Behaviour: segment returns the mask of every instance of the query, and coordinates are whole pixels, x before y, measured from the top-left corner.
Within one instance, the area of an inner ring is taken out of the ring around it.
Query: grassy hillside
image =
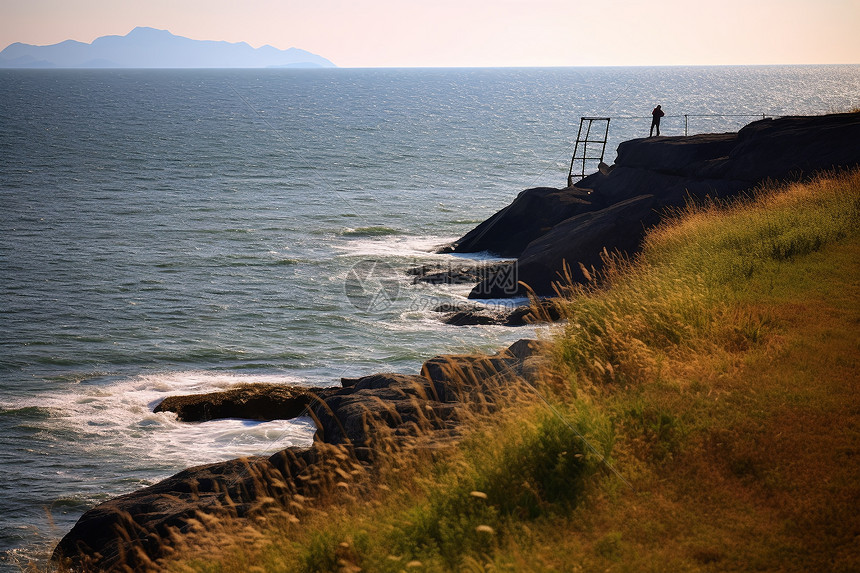
[[[505,406],[491,415],[475,412],[472,429],[457,448],[422,448],[386,457],[378,475],[367,478],[359,468],[343,474],[321,500],[298,499],[287,511],[275,511],[252,527],[224,522],[202,524],[198,536],[180,541],[175,560],[162,565],[173,571],[750,571],[860,571],[860,379],[860,173],[827,176],[806,184],[763,189],[741,202],[690,208],[648,235],[645,251],[637,262],[615,260],[592,287],[564,290],[566,321],[547,334],[548,349],[536,388],[504,389],[494,398]]]

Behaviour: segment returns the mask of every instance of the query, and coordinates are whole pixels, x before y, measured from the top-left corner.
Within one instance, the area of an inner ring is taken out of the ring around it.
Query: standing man
[[[651,128],[649,133],[649,137],[653,136],[653,132],[656,126],[657,136],[660,136],[660,119],[665,115],[661,108],[661,105],[657,105],[652,112],[652,119]]]

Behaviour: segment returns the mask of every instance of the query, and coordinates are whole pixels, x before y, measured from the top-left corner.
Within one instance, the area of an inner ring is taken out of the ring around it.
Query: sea
[[[603,160],[611,164],[619,142],[648,135],[652,107],[663,105],[662,135],[734,131],[761,117],[820,114],[860,107],[860,65],[816,66],[509,68],[491,69],[162,70],[0,70],[0,569],[17,572],[30,563],[43,568],[52,548],[85,511],[110,498],[150,485],[187,467],[248,455],[268,455],[288,446],[310,444],[315,426],[308,418],[264,423],[236,419],[187,424],[153,409],[165,396],[222,390],[238,384],[276,383],[334,387],[341,379],[379,372],[416,373],[424,360],[441,353],[494,351],[520,338],[544,335],[536,327],[446,326],[434,308],[442,302],[465,304],[470,285],[416,285],[408,271],[425,265],[442,268],[495,260],[491,254],[439,255],[435,249],[461,236],[531,186],[565,187],[582,117],[610,117]],[[605,125],[597,121],[588,137],[603,140]]]

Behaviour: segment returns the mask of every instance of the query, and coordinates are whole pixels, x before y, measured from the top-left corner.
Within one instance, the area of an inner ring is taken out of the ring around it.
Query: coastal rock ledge
[[[340,388],[299,388],[265,384],[200,395],[171,397],[164,400],[155,410],[176,412],[183,420],[205,420],[237,416],[256,419],[288,419],[308,414],[317,426],[313,444],[307,448],[291,447],[266,457],[256,456],[193,467],[146,488],[107,501],[86,512],[56,546],[52,559],[75,571],[135,570],[164,555],[174,534],[192,529],[202,514],[213,517],[253,518],[275,508],[291,508],[324,490],[332,490],[343,484],[344,476],[372,475],[376,451],[399,446],[425,449],[431,454],[442,453],[457,440],[464,412],[492,412],[495,405],[487,400],[496,390],[526,385],[540,368],[539,341],[523,339],[494,355],[441,355],[426,361],[418,374],[381,373],[357,378],[342,378]]]
[[[492,299],[526,296],[529,286],[537,295],[552,296],[567,264],[576,283],[587,280],[579,266],[601,268],[603,250],[636,254],[646,230],[659,222],[664,214],[693,201],[736,196],[768,181],[785,182],[805,179],[826,170],[860,167],[860,113],[849,113],[759,120],[733,133],[635,139],[619,144],[615,164],[565,189],[541,187],[522,191],[514,201],[440,252],[466,253],[487,251],[500,256],[517,258],[515,275],[506,269],[501,273],[487,275],[471,290],[470,299]]]

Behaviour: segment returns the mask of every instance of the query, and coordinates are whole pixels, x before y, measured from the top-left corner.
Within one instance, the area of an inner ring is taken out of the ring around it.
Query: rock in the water
[[[487,276],[498,273],[511,266],[513,262],[489,263],[484,263],[462,264],[462,263],[446,265],[439,264],[435,265],[424,265],[409,270],[408,274],[414,276],[412,284],[463,284],[474,283],[481,280]]]
[[[425,361],[422,367],[422,375],[437,385],[447,388],[447,392],[459,400],[474,404],[492,401],[493,395],[506,385],[511,384],[516,385],[519,374],[518,367],[520,362],[516,356],[504,351],[494,355],[473,354],[455,355],[440,355]]]
[[[503,324],[506,318],[496,313],[490,313],[479,310],[473,310],[471,311],[462,311],[456,312],[448,316],[444,319],[444,323],[449,325],[456,326],[496,325]]]
[[[607,247],[612,250],[627,251],[635,250],[642,238],[646,227],[656,222],[657,217],[653,210],[654,196],[644,195],[639,197],[618,203],[606,209],[573,217],[556,226],[553,230],[531,243],[521,256],[517,265],[519,286],[517,294],[524,296],[528,294],[525,284],[540,295],[554,293],[553,283],[564,282],[561,273],[565,263],[569,266],[574,280],[582,280],[579,263],[587,267],[600,267],[602,250]],[[470,294],[470,298],[496,298],[511,295],[506,291],[495,287],[496,282],[491,277],[486,283],[477,285]]]
[[[516,326],[524,326],[541,322],[553,322],[561,319],[561,313],[557,303],[553,300],[543,300],[537,302],[535,306],[529,305],[518,306],[512,309],[496,310],[478,306],[464,308],[460,310],[443,306],[437,308],[439,312],[450,312],[442,321],[446,324],[456,326],[491,325]]]
[[[197,422],[228,418],[235,418],[266,421],[278,419],[291,419],[302,415],[310,403],[317,397],[324,396],[329,390],[321,388],[298,387],[270,384],[255,384],[242,386],[220,392],[166,397],[153,411],[157,412],[169,411],[176,413],[179,420],[187,422]]]
[[[594,209],[587,191],[575,188],[559,189],[542,187],[522,191],[512,203],[482,223],[453,244],[450,252],[466,253],[487,251],[502,257],[517,257],[530,242],[547,231],[559,222],[579,213]]]

